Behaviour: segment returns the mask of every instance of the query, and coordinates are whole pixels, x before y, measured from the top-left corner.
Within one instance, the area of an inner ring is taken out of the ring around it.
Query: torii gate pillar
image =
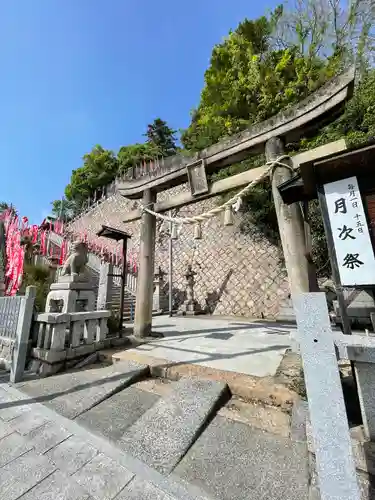
[[[139,259],[139,266],[136,299],[135,319],[134,326],[134,335],[137,337],[146,337],[151,336],[152,330],[153,289],[154,264],[155,258],[156,219],[153,215],[144,211],[141,220],[140,250]],[[143,193],[142,204],[152,210],[157,197],[157,193],[147,188]]]
[[[285,158],[282,162],[291,165],[291,170],[278,164],[271,175],[272,187],[272,191],[278,223],[290,288],[292,299],[302,293],[309,292],[309,270],[305,237],[305,233],[303,216],[300,204],[296,203],[289,205],[284,204],[279,192],[278,186],[292,177],[292,168],[293,164],[291,159]],[[266,142],[265,151],[267,161],[273,161],[284,154],[284,146],[280,138],[276,137],[270,139]],[[298,343],[297,339],[291,339],[296,348]]]

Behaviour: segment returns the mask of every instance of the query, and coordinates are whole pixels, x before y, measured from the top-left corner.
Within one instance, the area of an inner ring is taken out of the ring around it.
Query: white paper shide
[[[375,259],[363,205],[356,176],[326,184],[324,188],[328,211],[340,276],[341,284],[345,286],[366,285],[375,284]]]

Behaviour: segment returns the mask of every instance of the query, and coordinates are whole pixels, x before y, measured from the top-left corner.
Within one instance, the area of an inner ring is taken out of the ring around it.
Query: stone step
[[[306,444],[293,441],[288,437],[272,434],[260,429],[216,415],[210,423],[188,451],[174,470],[172,476],[198,487],[204,488],[208,495],[221,500],[245,500],[256,499],[279,500],[313,500],[309,496],[309,468]]]
[[[126,430],[119,443],[120,447],[135,457],[163,474],[169,474],[175,467],[200,434],[208,419],[213,416],[227,395],[229,390],[226,384],[220,382],[185,378],[175,383],[171,393],[157,402],[136,421],[131,427]]]
[[[135,387],[127,387],[78,417],[77,422],[92,432],[101,435],[117,444],[127,429],[132,425],[148,410],[159,400],[159,395],[138,389]]]
[[[73,419],[86,412],[122,389],[130,385],[149,373],[149,366],[130,361],[125,361],[102,368],[87,369],[74,372],[68,372],[50,377],[22,382],[17,385],[21,390],[67,418]]]
[[[52,499],[73,500],[209,500],[204,492],[174,479],[165,477],[125,453],[106,440],[88,431],[76,422],[63,417],[40,403],[36,403],[29,399],[26,394],[7,384],[0,384],[0,407],[8,410],[7,421],[0,420],[0,499],[5,500],[48,500]]]

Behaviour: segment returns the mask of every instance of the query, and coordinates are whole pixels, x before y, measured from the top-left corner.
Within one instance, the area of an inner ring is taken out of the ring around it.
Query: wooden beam
[[[262,166],[212,183],[207,194],[197,197],[193,197],[189,191],[184,192],[164,201],[154,204],[154,211],[161,213],[204,200],[234,189],[240,188],[248,184],[254,180],[266,170],[267,166]],[[345,151],[347,148],[345,140],[343,139],[325,145],[296,155],[292,158],[293,162],[293,166],[296,170],[302,164],[306,162],[318,159],[322,159],[328,156]],[[125,223],[132,222],[141,219],[141,209],[136,209],[125,214],[123,221]]]

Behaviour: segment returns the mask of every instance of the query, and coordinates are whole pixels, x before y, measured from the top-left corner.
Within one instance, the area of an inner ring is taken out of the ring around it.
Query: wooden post
[[[289,281],[291,296],[294,304],[294,297],[298,295],[309,291],[309,276],[308,263],[306,257],[306,252],[304,221],[301,208],[299,204],[285,205],[278,190],[278,186],[292,177],[293,161],[289,158],[285,158],[281,162],[290,165],[291,169],[277,164],[271,174],[272,191],[285,261]],[[266,144],[265,151],[267,161],[273,161],[284,154],[284,146],[280,138],[275,137],[268,140]],[[295,337],[292,341],[296,341]]]

